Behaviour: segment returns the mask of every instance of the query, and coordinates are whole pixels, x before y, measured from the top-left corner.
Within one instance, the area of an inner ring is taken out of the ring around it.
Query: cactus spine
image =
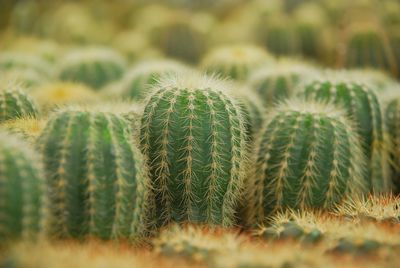
[[[106,112],[68,111],[58,113],[51,118],[39,139],[39,146],[42,152],[47,173],[50,204],[49,210],[48,229],[50,235],[65,238],[72,237],[95,236],[102,239],[131,237],[136,238],[144,234],[146,226],[146,211],[148,204],[148,181],[146,170],[140,152],[133,146],[129,124],[117,115]]]
[[[150,171],[156,199],[155,214],[159,226],[169,222],[180,222],[184,221],[229,226],[234,223],[236,208],[242,185],[246,147],[246,132],[244,124],[244,119],[238,104],[225,93],[223,84],[209,77],[198,77],[194,74],[184,77],[171,77],[161,81],[147,102],[141,122],[141,147],[148,162],[151,167]]]
[[[19,117],[26,116],[37,117],[38,113],[37,107],[27,94],[23,92],[17,84],[11,84],[13,83],[7,85],[6,84],[4,88],[0,88],[0,123],[10,119],[14,119]]]
[[[380,105],[374,92],[364,85],[359,83],[342,81],[340,79],[337,81],[313,81],[305,86],[304,94],[305,98],[319,101],[330,102],[345,109],[348,115],[356,124],[359,135],[363,142],[363,152],[369,160],[369,169],[367,179],[370,191],[380,192],[387,191],[390,185],[388,173],[386,148],[384,148],[383,129],[383,123]]]
[[[264,217],[277,210],[287,208],[294,209],[308,207],[318,208],[322,207],[331,208],[347,196],[363,190],[364,178],[364,165],[366,164],[356,132],[351,128],[351,124],[340,111],[314,103],[293,103],[284,103],[276,109],[276,114],[270,120],[262,132],[252,179],[248,187],[250,200],[249,215],[250,224],[259,223],[265,220]]]
[[[30,147],[22,141],[18,140],[3,132],[0,132],[0,239],[1,243],[5,241],[22,237],[29,238],[40,232],[43,215],[43,207],[44,179],[41,167],[36,164],[40,162],[38,158],[28,147]]]

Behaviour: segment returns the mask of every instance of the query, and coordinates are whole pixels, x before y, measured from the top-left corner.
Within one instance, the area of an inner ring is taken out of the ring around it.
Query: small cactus
[[[380,104],[375,93],[370,88],[363,84],[346,80],[339,75],[336,79],[327,79],[323,78],[307,83],[304,87],[304,91],[302,94],[306,99],[324,102],[329,102],[345,110],[348,116],[355,122],[357,131],[362,141],[363,149],[363,153],[369,160],[367,182],[370,191],[379,192],[384,192],[388,190],[390,186],[390,181],[387,164],[388,160],[387,151],[383,135],[383,122]]]
[[[223,46],[210,51],[205,57],[202,62],[202,67],[207,73],[216,74],[220,76],[240,81],[246,80],[253,70],[272,61],[272,57],[264,50],[256,46],[248,45],[234,45],[232,46]]]
[[[186,221],[198,223],[207,223],[215,225],[232,226],[235,221],[235,215],[244,177],[244,164],[246,156],[246,138],[245,120],[236,101],[225,92],[225,85],[221,82],[212,78],[191,74],[184,77],[169,77],[164,79],[157,85],[153,94],[149,95],[149,99],[145,107],[141,122],[141,147],[150,167],[150,172],[156,201],[154,218],[159,226],[171,222],[181,222]]]
[[[262,131],[252,178],[247,186],[249,202],[248,215],[249,225],[263,222],[266,216],[277,210],[288,208],[294,209],[307,207],[318,208],[331,208],[336,204],[349,196],[364,191],[364,172],[366,161],[363,156],[357,134],[352,127],[351,121],[347,120],[344,113],[334,107],[324,106],[317,103],[307,103],[289,102],[280,105]]]
[[[132,135],[128,122],[117,115],[107,112],[101,112],[72,109],[56,113],[49,121],[38,140],[39,146],[43,156],[49,192],[49,216],[47,221],[47,228],[49,235],[64,238],[81,238],[87,236],[94,236],[102,239],[131,237],[136,240],[146,233],[147,216],[146,211],[151,202],[148,198],[148,183],[147,172],[140,153],[132,143]]]
[[[12,137],[1,130],[0,135],[0,244],[5,241],[20,238],[33,238],[40,231],[43,218],[44,197],[44,179],[41,168],[38,164],[40,160],[24,141]]]
[[[12,82],[7,82],[3,81],[4,85],[0,85],[0,123],[4,122],[7,120],[14,119],[19,117],[28,116],[36,117],[38,114],[38,110],[35,103],[31,99],[26,93],[21,90],[21,86],[16,83]]]
[[[115,51],[104,48],[88,48],[86,49],[73,51],[68,54],[61,60],[58,72],[58,76],[60,80],[64,81],[81,82],[95,89],[99,89],[109,83],[119,79],[122,77],[125,67],[125,62],[122,56],[115,52]]]

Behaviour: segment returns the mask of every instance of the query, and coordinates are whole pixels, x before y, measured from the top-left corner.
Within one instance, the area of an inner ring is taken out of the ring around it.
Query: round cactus
[[[82,50],[72,51],[61,60],[58,72],[59,79],[66,81],[81,82],[95,89],[98,89],[113,81],[120,79],[122,77],[125,67],[125,62],[122,56],[112,50],[101,48],[88,48]]]
[[[50,119],[38,140],[39,146],[43,156],[49,192],[49,215],[46,225],[49,235],[64,238],[74,237],[94,236],[102,239],[131,237],[135,239],[145,234],[147,221],[147,208],[151,203],[149,199],[147,171],[141,155],[132,143],[132,134],[128,122],[117,115],[107,112],[95,112],[72,110],[58,112]]]
[[[225,85],[217,80],[207,77],[199,77],[193,73],[182,77],[169,77],[163,80],[157,85],[153,94],[149,95],[149,99],[145,107],[141,122],[141,148],[149,164],[156,204],[154,213],[158,226],[171,222],[184,222],[207,223],[215,225],[230,226],[234,223],[237,203],[242,187],[246,154],[246,138],[245,120],[241,112],[241,107],[225,92]]]
[[[292,96],[298,85],[305,80],[311,77],[314,73],[310,67],[304,65],[285,63],[276,68],[267,66],[257,70],[249,77],[249,86],[257,92],[266,106],[270,106],[288,98]]]
[[[248,215],[249,225],[263,222],[268,215],[277,210],[288,208],[296,209],[301,208],[331,208],[343,199],[363,191],[365,186],[365,170],[366,160],[363,156],[361,144],[358,140],[358,136],[351,123],[340,110],[335,107],[324,106],[317,103],[306,103],[287,102],[277,107],[275,113],[265,126],[257,149],[256,162],[252,176],[247,185],[249,201]]]
[[[155,60],[151,61],[143,62],[138,64],[126,73],[121,83],[122,97],[129,97],[136,100],[140,100],[144,98],[147,94],[149,87],[155,84],[159,80],[161,76],[167,75],[175,73],[181,73],[190,69],[181,63],[169,60]]]
[[[37,164],[41,162],[31,149],[29,149],[29,145],[1,131],[0,134],[0,239],[1,243],[8,240],[16,239],[21,237],[32,238],[41,230],[43,217],[44,197],[44,179],[41,167]]]
[[[213,50],[206,55],[202,62],[202,67],[209,73],[214,73],[221,76],[241,81],[246,80],[250,74],[255,68],[272,61],[271,56],[261,48],[250,45],[235,45],[233,46],[224,46]]]
[[[370,191],[379,192],[387,191],[390,186],[390,181],[387,164],[388,160],[387,150],[384,145],[382,112],[378,101],[376,95],[373,90],[360,83],[346,81],[346,79],[338,78],[329,80],[324,79],[312,81],[305,86],[303,94],[306,99],[332,103],[346,110],[347,114],[357,125],[357,131],[362,141],[364,155],[369,159],[367,182]]]
[[[14,69],[2,70],[0,71],[0,75],[4,80],[15,81],[22,84],[28,88],[35,88],[40,85],[48,81],[48,79],[42,75],[40,75],[37,71],[30,69],[26,69],[16,68]]]
[[[30,54],[15,52],[6,52],[1,54],[0,55],[0,70],[18,70],[16,71],[30,70],[37,73],[39,75],[44,78],[50,78],[52,75],[52,69],[51,65],[45,60],[37,56]]]
[[[13,119],[24,116],[30,116],[35,117],[39,114],[35,104],[27,94],[23,92],[18,84],[14,83],[7,83],[0,86],[0,123],[8,120]]]

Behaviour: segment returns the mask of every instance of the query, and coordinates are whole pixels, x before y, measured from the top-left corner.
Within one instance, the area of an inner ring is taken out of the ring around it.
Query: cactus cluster
[[[159,225],[171,222],[190,221],[200,223],[219,224],[225,226],[234,225],[236,208],[242,187],[246,154],[246,136],[245,121],[238,103],[226,93],[224,84],[211,78],[201,77],[195,74],[191,74],[185,77],[170,77],[165,79],[158,84],[153,94],[150,95],[141,120],[141,148],[150,167],[150,173],[155,200],[155,206],[154,217]]]
[[[132,135],[128,122],[113,113],[72,110],[65,110],[56,114],[50,119],[38,141],[45,167],[49,200],[48,217],[46,223],[48,233],[52,236],[65,238],[76,237],[94,236],[102,239],[131,237],[135,239],[145,234],[148,222],[146,211],[150,205],[147,171],[141,155],[132,142]]]
[[[30,149],[28,144],[11,136],[3,131],[0,134],[0,244],[7,241],[23,237],[28,238],[33,238],[38,234],[42,227],[44,212],[44,187],[45,183],[43,173],[40,164],[40,160],[33,150]]]
[[[253,174],[249,181],[247,197],[249,198],[248,219],[251,224],[264,221],[266,216],[277,210],[284,208],[291,208],[295,209],[308,207],[319,208],[330,208],[347,197],[362,192],[365,184],[365,176],[364,172],[366,164],[358,137],[352,122],[345,117],[344,113],[334,107],[325,106],[317,103],[287,102],[276,108],[275,112],[262,131],[257,151]]]

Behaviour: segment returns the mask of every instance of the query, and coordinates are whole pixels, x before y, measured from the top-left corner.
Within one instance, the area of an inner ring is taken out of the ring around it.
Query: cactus
[[[0,86],[0,123],[1,123],[7,120],[13,119],[24,116],[29,116],[36,117],[38,114],[38,110],[35,104],[28,95],[21,90],[21,86],[16,83],[12,82],[4,82],[3,80],[4,84]]]
[[[298,87],[300,83],[311,77],[314,74],[313,69],[305,65],[287,62],[289,63],[283,63],[275,67],[266,66],[255,71],[250,77],[248,82],[250,87],[258,93],[264,103],[267,107],[289,98],[294,94],[294,90]]]
[[[4,70],[0,71],[0,77],[2,77],[2,79],[11,81],[15,81],[22,84],[28,88],[35,88],[40,85],[46,82],[47,82],[48,79],[40,74],[34,70],[30,69],[23,69],[18,68],[14,69]]]
[[[189,68],[181,64],[181,63],[169,60],[156,60],[152,61],[143,62],[138,64],[125,74],[121,82],[122,92],[121,96],[132,98],[130,99],[140,100],[144,99],[147,94],[148,89],[153,85],[159,80],[161,76],[176,73],[181,73],[188,70]]]
[[[363,153],[369,160],[367,182],[370,191],[379,192],[384,192],[388,190],[390,186],[390,181],[387,164],[388,163],[387,148],[384,147],[385,143],[383,135],[383,123],[380,105],[375,94],[372,89],[360,83],[349,81],[339,76],[336,78],[315,80],[305,85],[303,94],[306,99],[332,103],[345,109],[348,115],[355,123],[357,127],[357,131],[363,143]]]
[[[98,98],[93,90],[81,84],[68,82],[59,82],[47,84],[38,88],[32,92],[32,95],[41,107],[43,112],[48,112],[58,107],[67,105],[72,104],[83,104],[95,102]]]
[[[8,240],[16,239],[21,237],[26,238],[32,238],[37,235],[41,229],[43,217],[44,197],[44,179],[41,167],[37,164],[40,163],[39,159],[27,144],[2,131],[0,133],[0,244]]]
[[[55,114],[49,121],[38,140],[39,146],[43,156],[49,192],[49,216],[46,224],[49,235],[62,238],[81,238],[87,236],[94,236],[102,239],[131,237],[137,239],[146,234],[147,222],[147,208],[150,204],[148,189],[149,182],[145,165],[139,152],[132,143],[132,134],[128,123],[118,115],[108,112],[87,111],[71,108]]]
[[[0,70],[4,71],[7,70],[15,70],[19,71],[30,70],[37,73],[39,75],[44,78],[51,78],[53,74],[52,71],[52,66],[45,60],[35,55],[25,53],[13,52],[5,52],[0,54]]]
[[[225,85],[217,80],[207,77],[200,77],[195,74],[190,74],[183,77],[171,77],[165,78],[157,85],[153,94],[149,95],[149,99],[145,107],[141,122],[141,148],[151,168],[150,170],[156,203],[154,212],[157,225],[161,225],[171,222],[178,222],[187,221],[197,223],[208,223],[214,225],[231,226],[235,220],[236,206],[240,195],[244,173],[244,164],[246,156],[246,138],[245,122],[239,106],[225,91]]]
[[[122,56],[115,52],[115,51],[104,48],[98,48],[94,47],[85,49],[73,51],[68,54],[61,60],[58,72],[58,76],[60,80],[65,81],[81,82],[95,89],[98,89],[113,81],[120,79],[122,77],[125,67],[125,62]]]
[[[202,61],[202,68],[209,73],[214,73],[218,75],[236,80],[242,81],[246,80],[252,71],[256,68],[264,64],[265,65],[272,61],[271,56],[265,51],[263,49],[256,46],[248,45],[235,45],[231,46],[225,46],[217,48],[209,52]]]
[[[343,113],[335,107],[324,106],[317,103],[287,102],[277,107],[275,113],[263,129],[258,149],[252,179],[247,184],[249,201],[248,216],[249,224],[264,222],[264,217],[277,210],[288,208],[294,209],[307,207],[318,208],[331,208],[341,200],[364,191],[365,177],[364,172],[366,161],[363,156],[357,134]]]
[[[0,128],[2,128],[13,134],[19,135],[22,139],[26,141],[30,144],[35,145],[37,137],[38,137],[46,124],[46,120],[27,116],[28,117],[23,117],[5,121],[5,122],[0,124]]]

